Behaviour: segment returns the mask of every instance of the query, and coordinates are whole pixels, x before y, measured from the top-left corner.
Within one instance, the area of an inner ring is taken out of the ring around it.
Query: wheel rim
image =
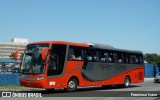
[[[125,85],[128,86],[129,86],[130,82],[128,78],[125,80]]]
[[[73,89],[75,88],[75,84],[74,81],[70,81],[68,84],[69,87]]]

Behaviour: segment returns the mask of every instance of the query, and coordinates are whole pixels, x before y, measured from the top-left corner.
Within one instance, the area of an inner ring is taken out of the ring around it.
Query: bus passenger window
[[[120,52],[118,53],[117,54],[118,63],[123,63],[124,62],[123,59],[123,54]]]
[[[130,55],[127,55],[126,60],[129,65],[130,63]]]
[[[122,63],[122,59],[119,59],[118,62],[121,63]]]
[[[90,61],[98,61],[99,60],[99,56],[98,52],[94,51],[96,50],[89,49],[87,55],[87,60]]]
[[[116,53],[113,53],[114,63],[117,63],[118,62],[118,58]]]
[[[139,64],[139,57],[136,56],[135,59],[135,63],[138,64]]]
[[[110,58],[109,60],[109,55],[106,51],[103,55],[103,58],[100,59],[102,60],[100,61],[109,62]]]
[[[135,55],[131,55],[130,58],[130,63],[132,64],[136,64],[137,63],[136,60],[136,56]]]
[[[69,48],[68,59],[69,60],[83,60],[84,58],[84,50],[83,52],[82,48],[74,46],[72,46]]]
[[[87,60],[92,61],[92,57],[91,56],[87,56]]]
[[[143,64],[144,63],[143,58],[143,56],[141,54],[139,58],[140,60],[140,64]]]
[[[69,48],[69,52],[68,56],[69,54],[68,59],[73,60],[75,60],[74,49],[73,48]]]
[[[106,51],[101,50],[103,51],[100,52],[101,56],[99,57],[101,57],[100,61],[102,62],[111,63],[112,61],[112,54],[110,52]]]

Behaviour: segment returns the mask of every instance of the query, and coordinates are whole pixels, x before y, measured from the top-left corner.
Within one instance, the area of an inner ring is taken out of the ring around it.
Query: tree
[[[144,56],[146,61],[150,64],[152,64],[156,66],[160,66],[160,55],[159,55],[155,53],[151,53],[153,54],[146,53]]]
[[[160,66],[160,54],[158,57],[157,65]]]
[[[14,53],[10,53],[12,54],[8,57],[11,57],[11,59],[14,59]]]

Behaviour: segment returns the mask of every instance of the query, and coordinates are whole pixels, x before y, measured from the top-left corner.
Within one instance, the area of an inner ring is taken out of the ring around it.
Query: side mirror
[[[18,51],[17,49],[14,53],[14,60],[18,60]]]
[[[48,48],[43,48],[41,52],[41,56],[42,60],[46,60],[46,57],[49,50]]]
[[[22,58],[23,57],[18,55],[23,55],[25,50],[23,49],[18,49],[20,50],[16,50],[14,53],[14,59],[16,60],[20,60],[20,62]]]

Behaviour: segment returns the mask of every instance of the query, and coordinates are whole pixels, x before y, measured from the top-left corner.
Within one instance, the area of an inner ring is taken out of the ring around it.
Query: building
[[[14,38],[10,41],[12,42],[0,42],[0,59],[13,59],[13,53],[17,50],[21,49],[25,49],[25,48],[28,43],[28,39],[16,38]]]
[[[27,44],[28,43],[28,39],[20,38],[14,38],[10,41],[16,43],[22,43]]]

